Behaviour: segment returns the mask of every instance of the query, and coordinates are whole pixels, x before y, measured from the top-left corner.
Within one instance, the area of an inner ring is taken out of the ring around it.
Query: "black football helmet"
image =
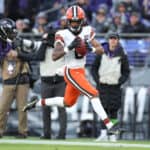
[[[12,19],[6,18],[2,19],[0,19],[0,39],[2,39],[4,41],[12,41],[15,37],[16,39],[17,34],[16,25],[15,23]]]

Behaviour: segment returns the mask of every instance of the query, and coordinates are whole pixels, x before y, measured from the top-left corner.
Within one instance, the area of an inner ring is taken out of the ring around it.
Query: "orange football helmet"
[[[82,28],[83,22],[84,24],[85,15],[84,11],[81,7],[74,5],[76,6],[72,6],[67,9],[66,14],[67,21],[69,29],[69,30],[75,34],[81,33],[80,32]]]

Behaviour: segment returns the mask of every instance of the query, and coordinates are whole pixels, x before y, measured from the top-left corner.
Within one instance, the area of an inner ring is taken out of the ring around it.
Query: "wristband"
[[[64,47],[64,52],[66,53],[70,52],[69,51],[68,47]]]
[[[93,53],[96,52],[96,48],[94,47],[92,47],[92,51]]]

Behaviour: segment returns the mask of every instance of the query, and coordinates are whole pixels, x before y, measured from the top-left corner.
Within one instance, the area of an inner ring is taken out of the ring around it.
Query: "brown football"
[[[77,47],[75,49],[77,53],[83,56],[86,55],[87,51],[86,45],[84,40],[81,40],[80,43],[81,44]]]

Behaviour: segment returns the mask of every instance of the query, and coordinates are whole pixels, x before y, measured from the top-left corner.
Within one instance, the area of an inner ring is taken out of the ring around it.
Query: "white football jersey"
[[[64,59],[65,57],[65,65],[69,68],[83,68],[86,62],[86,57],[84,56],[85,57],[78,56],[75,54],[75,50],[74,49],[65,54]],[[56,33],[55,43],[59,42],[63,44],[64,47],[68,47],[71,43],[76,37],[76,35],[75,35],[68,29],[63,29],[65,30],[60,30],[57,32]],[[77,35],[79,37],[84,40],[90,41],[95,37],[95,33],[92,27],[90,26],[84,26],[82,29],[81,33]]]

